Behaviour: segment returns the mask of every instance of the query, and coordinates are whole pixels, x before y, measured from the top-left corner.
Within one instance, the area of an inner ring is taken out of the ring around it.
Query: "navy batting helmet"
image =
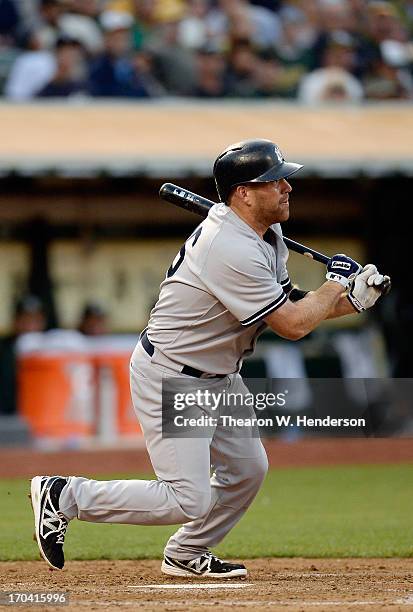
[[[213,171],[218,194],[222,202],[227,202],[231,191],[236,186],[249,183],[257,183],[274,181],[291,176],[303,167],[299,164],[286,162],[278,146],[269,140],[261,139],[244,141],[231,145],[220,154],[215,161]]]

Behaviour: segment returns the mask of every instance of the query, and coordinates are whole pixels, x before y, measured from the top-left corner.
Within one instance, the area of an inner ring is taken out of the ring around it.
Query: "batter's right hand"
[[[378,272],[376,266],[372,264],[367,264],[356,278],[347,297],[357,311],[360,312],[372,307],[381,296],[386,294],[390,291],[391,285],[391,281],[389,276],[384,276]]]
[[[336,254],[331,258],[327,264],[327,268],[326,279],[332,281],[340,283],[346,290],[349,287],[354,279],[362,268],[357,262],[344,254]]]

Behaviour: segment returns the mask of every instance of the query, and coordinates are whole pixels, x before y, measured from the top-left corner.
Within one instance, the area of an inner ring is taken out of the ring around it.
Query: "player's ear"
[[[236,187],[238,194],[244,202],[245,201],[248,199],[248,190],[246,185],[240,185]]]

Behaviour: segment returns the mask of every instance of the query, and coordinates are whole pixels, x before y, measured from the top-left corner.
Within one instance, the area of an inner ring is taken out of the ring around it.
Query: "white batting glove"
[[[374,277],[370,277],[367,282],[368,286],[373,286],[379,290],[382,296],[386,295],[390,292],[391,288],[391,280],[390,276],[386,275],[382,275],[378,273]]]
[[[355,279],[350,291],[347,297],[355,309],[359,312],[361,312],[372,307],[383,293],[383,287],[385,283],[390,282],[390,278],[382,275],[378,272],[376,266],[372,264],[367,264],[358,275]]]

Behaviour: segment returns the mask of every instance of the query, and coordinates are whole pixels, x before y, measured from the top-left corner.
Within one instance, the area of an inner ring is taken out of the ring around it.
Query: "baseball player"
[[[268,465],[265,450],[259,438],[230,436],[218,424],[209,437],[166,437],[162,435],[162,381],[169,377],[191,381],[208,390],[248,393],[239,373],[243,358],[252,352],[259,334],[268,326],[278,335],[291,340],[299,339],[313,330],[325,319],[361,311],[374,305],[380,295],[380,286],[386,280],[371,263],[363,268],[349,257],[341,254],[333,256],[327,266],[326,281],[315,291],[306,293],[292,288],[286,266],[288,251],[283,241],[280,224],[288,219],[291,187],[287,179],[302,168],[300,164],[286,162],[277,146],[268,140],[251,140],[232,145],[219,155],[214,164],[214,177],[221,202],[213,206],[207,217],[187,240],[169,269],[161,285],[159,298],[131,358],[131,390],[135,411],[141,425],[157,480],[125,480],[97,481],[81,477],[37,476],[30,483],[37,541],[42,555],[52,568],[61,569],[64,565],[63,547],[66,529],[72,518],[93,522],[151,525],[183,524],[166,544],[161,570],[168,575],[217,578],[246,577],[245,565],[218,559],[211,551],[239,521],[254,499],[265,477]]]

